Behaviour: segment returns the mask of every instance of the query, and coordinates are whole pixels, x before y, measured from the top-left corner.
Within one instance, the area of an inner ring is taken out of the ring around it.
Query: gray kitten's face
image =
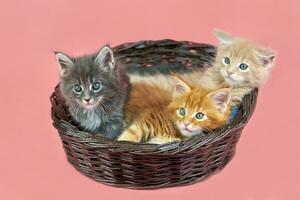
[[[88,109],[93,107],[98,104],[102,97],[100,94],[100,91],[102,87],[101,82],[96,80],[94,82],[92,78],[91,80],[93,81],[89,81],[86,83],[80,82],[82,83],[75,83],[73,86],[72,91],[72,95],[75,100],[76,98],[77,103]]]
[[[61,87],[64,94],[68,99],[70,101],[74,102],[83,107],[87,109],[91,109],[98,105],[102,101],[105,96],[105,93],[108,92],[106,86],[106,81],[102,78],[106,75],[100,71],[95,69],[90,72],[84,72],[86,71],[84,66],[76,66],[76,68],[67,76],[63,78],[61,83],[62,85]],[[99,74],[103,74],[103,77],[101,75]]]
[[[104,104],[106,100],[107,101],[111,100],[115,97],[118,86],[115,80],[116,79],[114,71],[114,67],[115,67],[113,55],[109,47],[103,47],[100,51],[97,56],[83,56],[75,59],[71,58],[64,54],[60,53],[56,53],[57,60],[60,66],[61,88],[63,94],[67,100],[69,104],[74,103],[86,109],[93,109],[100,104]]]

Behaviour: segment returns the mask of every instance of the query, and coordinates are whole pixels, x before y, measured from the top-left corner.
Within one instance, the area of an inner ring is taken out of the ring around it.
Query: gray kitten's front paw
[[[114,139],[116,138],[121,134],[122,130],[120,123],[110,123],[109,125],[108,123],[103,131],[104,135],[107,137]]]

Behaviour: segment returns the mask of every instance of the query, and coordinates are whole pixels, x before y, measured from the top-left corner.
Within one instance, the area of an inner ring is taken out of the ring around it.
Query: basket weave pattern
[[[79,171],[93,180],[114,186],[141,189],[152,189],[175,186],[187,185],[204,180],[213,174],[223,169],[226,164],[230,161],[235,153],[236,145],[244,127],[250,118],[255,107],[258,90],[254,90],[244,98],[241,111],[235,119],[228,125],[204,136],[197,136],[185,141],[161,145],[145,144],[136,144],[129,142],[117,142],[101,136],[96,136],[79,130],[74,124],[71,119],[64,101],[57,85],[51,97],[53,126],[58,130],[68,161]],[[210,66],[214,59],[215,51],[215,47],[210,45],[187,42],[179,42],[171,40],[161,40],[159,41],[144,41],[124,44],[113,48],[116,57],[119,62],[124,64],[124,66],[129,73],[155,73],[156,67],[161,66],[165,68],[161,73],[168,73],[174,70],[184,72],[188,70],[192,70],[198,67],[204,68]]]

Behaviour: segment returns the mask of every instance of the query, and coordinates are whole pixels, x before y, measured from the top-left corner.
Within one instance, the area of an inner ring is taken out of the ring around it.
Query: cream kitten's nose
[[[227,75],[230,76],[234,73],[234,72],[227,70]]]

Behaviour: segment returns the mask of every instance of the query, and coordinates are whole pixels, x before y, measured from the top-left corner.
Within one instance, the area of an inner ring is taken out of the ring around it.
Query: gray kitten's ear
[[[229,105],[231,97],[231,89],[229,88],[223,88],[212,92],[207,95],[212,101],[213,103],[217,108],[220,112],[224,113],[227,109]]]
[[[59,52],[55,52],[56,59],[59,65],[60,75],[62,77],[63,77],[67,76],[74,65],[74,63],[70,57],[63,53]]]
[[[259,60],[262,62],[263,66],[267,68],[267,69],[271,69],[274,63],[275,63],[276,53],[276,52],[270,49],[264,48],[260,48],[256,50],[256,54]]]
[[[235,37],[230,34],[225,32],[218,29],[214,29],[214,31],[213,31],[215,36],[217,37],[221,45],[224,45],[232,43],[232,42],[234,38]]]
[[[179,98],[178,97],[183,95],[186,94],[186,93],[191,91],[191,87],[185,82],[182,79],[175,75],[172,75],[173,79],[174,77],[175,83],[175,87],[173,91],[173,99]]]
[[[115,61],[113,53],[110,47],[108,46],[104,46],[99,52],[96,57],[94,62],[100,67],[106,70],[106,71],[110,71],[114,70],[115,66]]]

